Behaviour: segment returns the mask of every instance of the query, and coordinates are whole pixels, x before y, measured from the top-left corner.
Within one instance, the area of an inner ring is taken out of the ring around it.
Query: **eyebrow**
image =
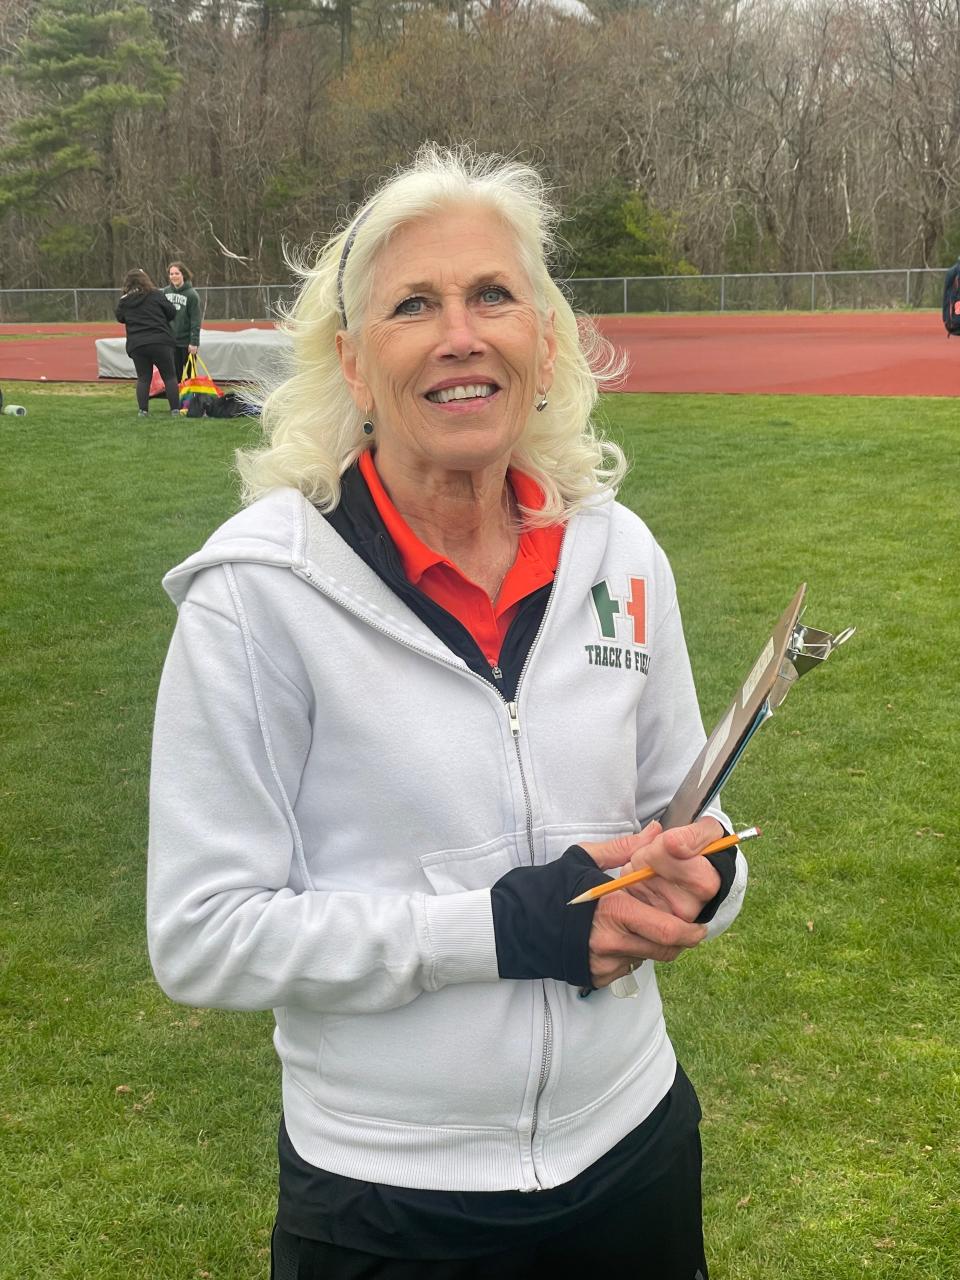
[[[510,279],[509,273],[503,269],[492,269],[480,273],[468,282],[466,288],[470,290],[493,284],[506,284]],[[406,297],[422,292],[431,292],[436,291],[436,283],[429,281],[418,281],[407,284],[403,284],[390,292],[402,297]]]

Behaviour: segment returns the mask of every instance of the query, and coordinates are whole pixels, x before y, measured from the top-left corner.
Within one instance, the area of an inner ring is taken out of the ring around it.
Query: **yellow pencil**
[[[626,888],[654,876],[658,873],[651,867],[646,867],[638,871],[629,873],[609,880],[588,890],[569,901],[567,906],[596,900],[612,892]],[[699,852],[701,857],[727,849],[747,840],[758,837],[762,834],[758,827],[751,827],[721,838],[711,843]]]

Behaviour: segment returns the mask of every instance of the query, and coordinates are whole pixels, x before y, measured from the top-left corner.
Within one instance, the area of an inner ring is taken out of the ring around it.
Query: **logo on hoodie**
[[[585,648],[589,665],[639,671],[645,675],[649,666],[649,655],[645,650],[647,643],[647,583],[644,577],[628,576],[625,582],[626,594],[613,594],[609,580],[603,579],[591,588],[592,606],[601,641],[614,643],[587,644]]]

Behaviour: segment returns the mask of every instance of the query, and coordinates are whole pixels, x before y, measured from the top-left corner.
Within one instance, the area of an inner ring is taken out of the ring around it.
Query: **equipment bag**
[[[181,410],[185,409],[190,410],[191,402],[197,398],[202,404],[205,397],[219,398],[222,393],[211,377],[207,368],[199,356],[190,353],[187,357],[179,387],[181,399]],[[201,416],[194,413],[189,416]]]

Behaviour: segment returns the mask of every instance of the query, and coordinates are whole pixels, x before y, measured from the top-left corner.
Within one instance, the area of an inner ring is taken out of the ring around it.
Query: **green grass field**
[[[799,581],[809,582],[808,622],[832,631],[855,623],[856,639],[803,682],[748,750],[724,796],[735,821],[762,825],[765,837],[749,848],[753,882],[743,914],[725,937],[661,971],[669,1027],[704,1103],[706,1220],[712,1280],[960,1277],[960,1060],[957,795],[958,411],[953,401],[659,396],[609,398],[604,413],[635,459],[624,497],[651,525],[673,560],[705,719],[717,718]],[[3,612],[2,619],[4,893],[0,902],[0,1277],[132,1280],[258,1280],[266,1276],[274,1200],[278,1078],[268,1016],[189,1010],[172,1005],[153,984],[142,938],[147,776],[152,703],[175,612],[158,586],[163,571],[193,550],[235,505],[231,451],[254,434],[249,422],[173,422],[162,412],[138,423],[130,387],[81,394],[15,383],[4,394],[29,408],[27,418],[2,417]]]

